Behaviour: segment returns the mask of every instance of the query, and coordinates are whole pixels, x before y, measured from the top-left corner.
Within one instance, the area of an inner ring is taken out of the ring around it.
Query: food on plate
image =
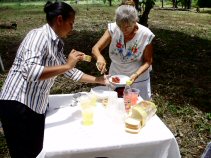
[[[131,119],[130,117],[126,119],[125,122],[125,130],[130,133],[135,133],[133,134],[139,133],[139,132],[141,128],[141,124],[139,120],[132,118]]]
[[[108,98],[104,98],[103,100],[102,98],[102,104],[105,106],[109,105],[108,104]]]
[[[89,55],[84,55],[83,57],[83,61],[91,62],[92,57]]]
[[[126,85],[126,81],[131,79],[127,76],[125,75],[114,75],[110,77],[109,78],[109,82],[116,86],[121,87],[119,86],[124,87]]]
[[[120,78],[116,76],[115,76],[113,77],[112,78],[112,82],[115,83],[120,83]]]
[[[108,103],[108,100],[109,96],[113,96],[117,98],[117,92],[110,90],[108,87],[104,86],[99,86],[92,88],[90,92],[92,92],[90,93],[96,96],[96,100],[97,102],[102,104],[103,106],[107,107]]]

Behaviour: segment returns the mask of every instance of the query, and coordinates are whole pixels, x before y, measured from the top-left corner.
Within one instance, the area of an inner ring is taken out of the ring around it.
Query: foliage
[[[173,8],[178,8],[178,4],[181,3],[182,7],[184,7],[186,9],[191,9],[192,4],[192,0],[172,0]]]
[[[1,129],[0,131],[0,157],[3,158],[9,158],[9,152],[7,148],[6,141],[4,135],[3,136]]]
[[[185,9],[191,9],[192,4],[192,0],[180,0],[180,1],[183,7],[184,5]]]
[[[202,8],[205,7],[211,7],[211,0],[198,0],[197,5]]]
[[[179,8],[181,7],[185,9],[191,9],[193,7],[197,7],[197,4],[198,0],[161,0],[161,2],[156,1],[156,5],[157,4],[164,2],[163,3],[162,7],[170,6],[174,8]]]
[[[143,1],[139,1],[139,5],[142,6],[143,5],[148,8],[153,8],[154,4],[155,6],[155,1],[157,0],[141,0]],[[145,10],[145,9],[144,8],[144,10]]]

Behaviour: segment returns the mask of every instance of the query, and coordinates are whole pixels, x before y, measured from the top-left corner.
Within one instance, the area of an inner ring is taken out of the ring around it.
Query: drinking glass
[[[82,118],[82,124],[88,126],[88,125],[92,125],[94,122],[94,113],[96,104],[96,100],[94,96],[90,95],[87,95],[80,97],[80,103]]]
[[[128,90],[128,94],[131,101],[131,104],[132,106],[137,104],[138,99],[140,91],[140,90],[136,88],[132,88]]]

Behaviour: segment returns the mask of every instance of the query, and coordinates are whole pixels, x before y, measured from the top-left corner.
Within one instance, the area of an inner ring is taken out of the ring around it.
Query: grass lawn
[[[201,13],[196,13],[194,9],[190,11],[168,10],[158,8],[154,8],[151,12],[149,18],[149,28],[153,31],[156,36],[153,42],[154,46],[154,53],[153,70],[151,74],[151,80],[153,96],[153,100],[158,107],[158,115],[169,128],[177,139],[180,149],[182,157],[187,158],[197,158],[201,156],[207,144],[211,139],[211,101],[210,97],[211,77],[211,19],[211,9],[201,9]],[[8,6],[0,5],[0,24],[5,23],[17,22],[17,30],[7,29],[0,29],[0,53],[2,57],[6,71],[0,74],[0,87],[1,87],[15,56],[16,51],[21,41],[29,30],[41,26],[45,23],[45,16],[41,5],[25,5],[17,4]],[[66,55],[72,48],[82,51],[89,55],[92,47],[102,35],[107,26],[107,22],[112,22],[114,18],[114,11],[117,6],[108,7],[107,5],[98,4],[94,5],[81,4],[77,5],[72,5],[77,11],[77,16],[75,20],[75,27],[72,35],[67,39],[65,39],[65,51]],[[70,80],[59,75],[52,89],[51,93],[69,93],[81,91],[89,91],[91,87],[96,86],[91,84],[74,83]],[[100,75],[95,66],[95,60],[88,66],[80,63],[76,66],[89,74],[96,75]],[[0,130],[0,157],[4,158],[8,157],[8,153],[4,139],[3,132]],[[104,52],[109,63],[109,59],[107,54],[108,48]]]

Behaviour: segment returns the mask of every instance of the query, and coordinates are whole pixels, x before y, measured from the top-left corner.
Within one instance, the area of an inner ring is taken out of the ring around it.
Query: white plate
[[[124,75],[114,75],[109,78],[109,82],[117,86],[125,86],[126,85],[126,81],[130,79],[128,76]],[[117,77],[121,80],[120,81],[119,83],[113,82],[112,81],[112,77]]]
[[[107,86],[98,86],[90,89],[92,90],[90,92],[96,96],[98,97],[96,98],[108,98],[108,96],[113,95],[111,96],[116,96],[117,98],[117,92],[114,91],[109,89]]]

